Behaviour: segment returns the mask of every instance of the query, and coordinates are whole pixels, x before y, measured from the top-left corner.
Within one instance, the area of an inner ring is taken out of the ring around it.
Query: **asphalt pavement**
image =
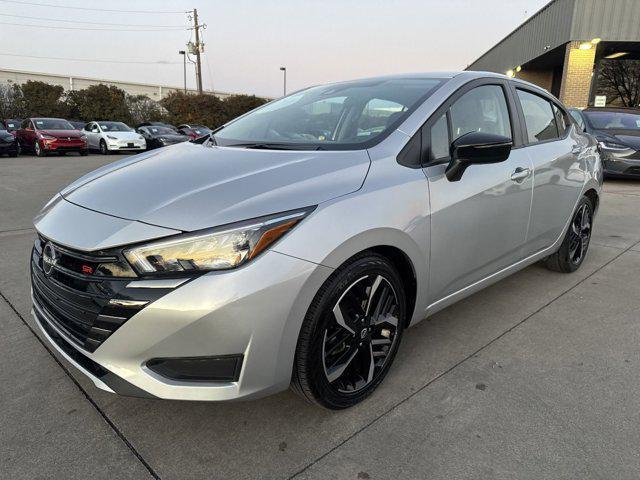
[[[31,220],[43,204],[62,187],[83,174],[122,156],[0,158],[0,373],[0,478],[127,479],[290,479],[636,479],[640,477],[640,257],[640,181],[607,181],[589,252],[580,271],[566,276],[534,265],[450,307],[407,331],[394,365],[382,386],[364,403],[347,411],[331,412],[309,405],[290,392],[251,402],[219,403],[180,402],[126,398],[102,392],[42,343],[30,315],[28,260],[34,237]]]

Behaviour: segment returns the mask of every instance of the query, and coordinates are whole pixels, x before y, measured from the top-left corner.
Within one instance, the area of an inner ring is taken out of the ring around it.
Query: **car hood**
[[[39,130],[39,132],[44,134],[58,138],[80,138],[82,134],[79,130]]]
[[[117,138],[117,139],[126,140],[130,140],[128,139],[134,140],[139,139],[141,135],[135,132],[118,132],[109,131],[105,132],[105,136],[106,135]]]
[[[189,143],[182,143],[177,145],[135,156],[99,169],[78,180],[60,193],[65,199],[77,205],[113,216],[177,230],[192,231],[313,205],[356,191],[362,186],[369,167],[370,161],[366,151],[278,151],[206,146]]]

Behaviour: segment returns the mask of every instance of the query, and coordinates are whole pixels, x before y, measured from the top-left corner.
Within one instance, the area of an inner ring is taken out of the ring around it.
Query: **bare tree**
[[[607,103],[611,103],[610,98],[614,102],[619,99],[622,104],[627,107],[638,107],[640,103],[640,61],[636,60],[603,60],[600,68],[598,82],[599,90],[609,98]]]

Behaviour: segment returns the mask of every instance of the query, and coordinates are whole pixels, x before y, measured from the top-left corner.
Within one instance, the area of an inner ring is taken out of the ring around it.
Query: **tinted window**
[[[569,122],[565,115],[566,115],[564,111],[560,109],[556,104],[552,104],[552,106],[559,135],[562,137],[566,132],[569,126]]]
[[[448,127],[446,114],[443,114],[433,125],[430,130],[430,150],[429,161],[437,161],[448,157],[450,144]]]
[[[570,112],[571,115],[578,124],[581,129],[585,131],[585,124],[581,114],[578,111],[572,110]]]
[[[476,88],[466,93],[453,104],[450,110],[453,141],[466,133],[475,132],[481,132],[490,133],[512,138],[508,109],[503,89],[499,86],[493,85],[484,85]]]
[[[251,112],[216,132],[217,144],[229,146],[251,143],[274,143],[284,145],[304,145],[317,148],[338,149],[363,144],[381,135],[394,127],[441,85],[442,80],[422,78],[383,79],[356,81],[311,88],[268,104]]]
[[[535,143],[558,138],[558,132],[552,105],[549,101],[537,95],[518,89],[518,94],[524,115],[529,143]]]

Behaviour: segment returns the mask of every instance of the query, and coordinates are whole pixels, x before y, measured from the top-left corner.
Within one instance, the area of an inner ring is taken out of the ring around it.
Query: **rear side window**
[[[557,127],[560,138],[561,136],[562,138],[567,131],[569,127],[569,121],[566,117],[566,113],[555,104],[551,104],[553,109]]]
[[[581,114],[575,110],[571,110],[570,113],[571,115],[577,123],[582,130],[585,130],[586,126]]]
[[[528,139],[529,143],[536,143],[555,139],[559,138],[558,130],[554,113],[552,103],[545,99],[537,95],[518,89],[517,91],[524,115]]]
[[[512,139],[511,127],[506,99],[502,87],[495,85],[484,85],[471,90],[458,99],[451,107],[450,111],[453,141],[467,133],[474,132],[481,132],[499,135]]]

